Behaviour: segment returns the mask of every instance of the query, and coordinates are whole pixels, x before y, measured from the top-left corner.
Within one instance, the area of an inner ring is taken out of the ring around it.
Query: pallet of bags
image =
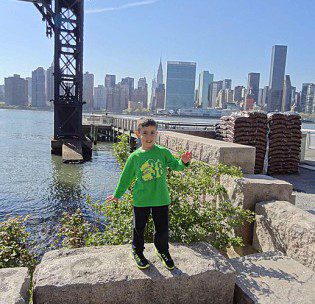
[[[252,146],[256,148],[255,173],[262,173],[263,169],[266,150],[267,140],[267,115],[263,112],[242,112],[240,113],[235,113],[229,116],[223,116],[218,123],[215,128],[216,132],[216,138],[224,141],[237,143]]]
[[[268,138],[269,142],[268,153],[268,168],[267,173],[270,175],[277,174],[298,173],[300,150],[302,134],[301,131],[301,118],[298,114],[289,112],[283,113],[268,113]]]

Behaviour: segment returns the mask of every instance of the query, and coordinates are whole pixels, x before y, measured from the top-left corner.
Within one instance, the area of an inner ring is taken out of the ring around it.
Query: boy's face
[[[145,149],[149,149],[153,147],[155,143],[158,131],[157,133],[157,131],[155,126],[149,126],[147,127],[141,127],[140,132],[136,132],[137,137],[141,139],[142,148]]]

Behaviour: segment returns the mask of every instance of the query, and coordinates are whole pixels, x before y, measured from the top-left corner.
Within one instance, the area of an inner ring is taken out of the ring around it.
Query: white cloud
[[[113,11],[125,9],[135,7],[147,5],[153,4],[159,1],[160,0],[143,0],[145,1],[141,1],[129,3],[114,7],[108,7],[96,9],[89,9],[85,11],[87,14],[98,13]]]

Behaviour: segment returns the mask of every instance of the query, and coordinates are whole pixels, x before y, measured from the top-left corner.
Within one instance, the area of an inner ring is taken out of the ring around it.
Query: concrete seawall
[[[184,134],[168,131],[160,131],[157,140],[158,144],[166,147],[175,152],[181,149],[185,149],[191,152],[194,159],[215,165],[220,163],[228,165],[238,166],[241,167],[244,173],[254,173],[255,159],[255,148],[238,144],[224,142],[213,139],[198,137],[192,135]]]

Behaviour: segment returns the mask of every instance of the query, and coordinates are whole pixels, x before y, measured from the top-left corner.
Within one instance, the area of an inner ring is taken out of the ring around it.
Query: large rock
[[[206,138],[185,134],[168,131],[160,131],[157,139],[157,143],[168,148],[173,151],[177,151],[183,149],[189,150],[192,154],[192,158],[211,164],[215,165],[220,163],[228,165],[232,165],[241,167],[244,173],[254,173],[255,159],[255,148],[248,146]]]
[[[37,266],[34,276],[34,304],[72,304],[87,303],[91,304],[116,303],[135,303],[139,304],[158,303],[220,303],[225,304],[232,303],[235,280],[235,272],[226,259],[208,244],[199,243],[189,247],[184,245],[171,245],[170,250],[177,267],[172,271],[166,270],[154,253],[152,244],[147,244],[145,252],[148,259],[151,263],[150,268],[143,271],[139,270],[129,256],[131,245],[91,247],[69,250],[65,249],[46,253],[41,263]]]
[[[263,202],[256,205],[256,216],[253,245],[258,251],[263,251],[278,250],[284,253],[308,267],[315,270],[315,216],[308,212],[302,210],[285,201],[275,201],[273,202]]]
[[[224,186],[227,191],[227,198],[232,201],[237,205],[249,210],[254,211],[256,203],[271,200],[282,200],[294,202],[294,198],[292,194],[293,185],[289,183],[266,175],[256,175],[248,174],[241,178],[235,178],[230,176],[224,175],[220,177],[220,183]],[[253,234],[254,224],[246,224],[237,230],[237,234],[241,236],[246,244],[251,244],[253,239]]]
[[[230,261],[237,272],[237,277],[235,289],[234,304],[251,304],[255,303],[264,304],[315,304],[315,273],[311,270],[296,261],[277,252],[267,252],[269,253],[255,254],[240,258],[231,259]]]
[[[17,268],[6,268],[0,269],[0,304],[24,304],[29,303],[29,297],[30,279],[28,269],[24,267]]]

